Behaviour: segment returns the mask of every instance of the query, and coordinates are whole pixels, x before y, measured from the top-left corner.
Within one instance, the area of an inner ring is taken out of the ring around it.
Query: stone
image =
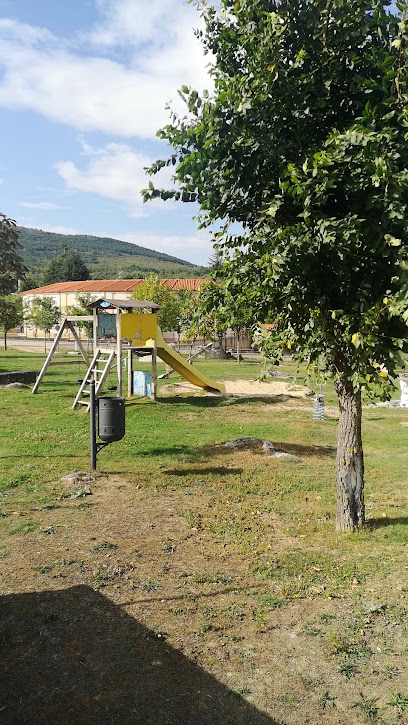
[[[30,389],[29,386],[23,383],[19,382],[12,382],[14,383],[10,383],[4,386],[6,390],[7,389]]]
[[[207,359],[231,359],[232,355],[228,352],[226,352],[223,348],[217,347],[212,349],[204,351],[204,357]]]
[[[255,452],[263,453],[267,454],[267,457],[282,458],[288,458],[296,460],[300,460],[297,456],[278,450],[272,442],[267,440],[263,440],[251,437],[244,437],[223,443],[223,447],[235,450],[251,450]]]
[[[242,437],[244,438],[235,439],[227,442],[223,444],[224,447],[234,449],[232,450],[256,449],[265,450],[264,445],[268,447],[268,451],[270,445],[274,450],[274,447],[272,443],[268,441],[263,441],[259,439],[251,437]]]
[[[71,485],[82,484],[83,489],[85,490],[88,484],[93,480],[97,478],[102,476],[102,474],[95,472],[90,473],[88,472],[73,472],[75,473],[68,474],[62,477],[61,480],[62,483],[67,483]]]
[[[38,374],[34,371],[25,370],[27,371],[12,371],[0,372],[0,385],[5,385],[18,382],[26,384],[28,383],[35,382]]]
[[[274,452],[267,457],[280,458],[287,458],[296,460],[300,460],[297,456],[281,451],[275,450],[275,452]]]

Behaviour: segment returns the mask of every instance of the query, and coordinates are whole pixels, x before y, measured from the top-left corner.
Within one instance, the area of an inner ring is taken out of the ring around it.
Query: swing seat
[[[401,394],[399,406],[402,408],[408,408],[408,383],[404,380],[400,378],[399,383]]]

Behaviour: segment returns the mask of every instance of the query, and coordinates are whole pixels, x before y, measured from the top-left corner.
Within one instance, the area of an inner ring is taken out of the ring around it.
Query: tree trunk
[[[4,334],[4,350],[7,351],[7,332],[5,329]]]
[[[339,403],[339,421],[337,431],[336,484],[336,530],[343,532],[355,531],[363,526],[365,520],[364,497],[364,468],[361,429],[362,410],[361,405],[361,391],[355,392],[351,382],[342,377],[335,385]]]

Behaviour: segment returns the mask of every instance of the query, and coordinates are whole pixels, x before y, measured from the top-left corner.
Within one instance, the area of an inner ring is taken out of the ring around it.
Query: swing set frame
[[[132,312],[136,309],[149,309],[153,312],[157,312],[161,307],[152,301],[116,300],[99,299],[88,305],[93,315],[66,315],[62,319],[57,333],[32,390],[33,394],[37,393],[40,384],[49,366],[55,364],[75,364],[78,360],[72,361],[52,362],[52,358],[58,347],[60,341],[65,330],[69,330],[72,334],[77,345],[80,355],[79,362],[85,364],[89,369],[90,361],[89,357],[73,323],[78,322],[93,322],[93,355],[99,350],[100,352],[112,351],[112,346],[108,347],[99,340],[98,312],[113,311],[116,318],[116,348],[115,352],[116,362],[110,367],[113,368],[116,364],[117,378],[117,396],[122,396],[122,363],[123,351],[127,352],[128,397],[133,394],[133,355],[142,352],[146,353],[151,352],[152,358],[152,388],[153,398],[156,399],[157,385],[157,357],[156,342],[150,347],[144,345],[139,348],[135,346],[128,346],[124,348],[121,337],[120,315],[125,312]]]

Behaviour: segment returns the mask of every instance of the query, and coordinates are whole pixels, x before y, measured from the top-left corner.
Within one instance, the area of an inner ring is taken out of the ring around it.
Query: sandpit
[[[226,395],[236,397],[255,397],[253,396],[266,397],[287,396],[301,398],[305,398],[310,392],[309,388],[284,381],[274,380],[270,382],[263,382],[251,380],[237,379],[236,380],[224,381],[226,388]],[[191,393],[201,395],[214,395],[219,396],[219,393],[203,390],[187,382],[170,383],[160,388],[160,394],[173,394]]]

